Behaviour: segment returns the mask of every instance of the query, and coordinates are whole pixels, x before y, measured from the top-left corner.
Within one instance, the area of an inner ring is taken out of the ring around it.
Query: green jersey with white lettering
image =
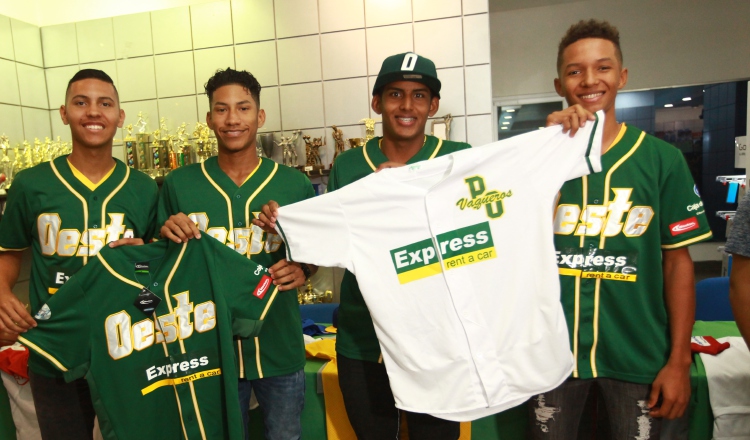
[[[671,347],[663,284],[662,253],[711,238],[711,234],[700,197],[682,153],[674,147],[636,128],[623,125],[616,140],[601,158],[602,172],[569,181],[563,186],[556,210],[554,228],[562,299],[576,363],[573,376],[582,378],[607,377],[638,383],[651,383],[667,361]]]

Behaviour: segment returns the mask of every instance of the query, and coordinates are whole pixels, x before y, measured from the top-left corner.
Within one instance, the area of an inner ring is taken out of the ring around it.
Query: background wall
[[[115,80],[128,123],[135,123],[139,110],[149,115],[149,131],[157,128],[159,118],[165,117],[172,133],[181,122],[187,122],[191,133],[196,121],[204,121],[209,102],[203,93],[203,85],[216,69],[230,67],[252,71],[262,84],[261,105],[268,117],[262,131],[288,135],[297,128],[314,137],[326,136],[327,146],[321,155],[324,163],[330,162],[334,149],[330,126],[338,125],[347,137],[363,137],[365,128],[358,121],[367,117],[381,120],[370,108],[371,88],[384,57],[412,50],[435,61],[443,87],[438,115],[453,114],[452,138],[478,145],[492,141],[488,0],[225,0],[128,15],[40,27],[45,84],[32,89],[41,108],[55,109],[63,103],[66,83],[78,69],[90,67],[104,70]],[[53,110],[49,112],[52,134],[66,139],[70,133]],[[300,163],[304,162],[304,143],[298,142]],[[8,131],[6,122],[0,119],[0,131]],[[119,147],[114,155],[123,156]],[[31,136],[45,136],[42,131]]]
[[[555,0],[504,0],[491,2],[490,27],[492,55],[493,94],[495,98],[534,94],[554,93],[553,80],[556,76],[555,63],[559,40],[570,25],[581,19],[596,18],[609,20],[619,28],[625,63],[629,70],[629,81],[626,90],[666,87],[738,80],[750,76],[750,27],[746,23],[750,13],[750,2],[743,0],[714,0],[709,2],[693,0],[628,0],[615,2],[606,0],[574,1]]]

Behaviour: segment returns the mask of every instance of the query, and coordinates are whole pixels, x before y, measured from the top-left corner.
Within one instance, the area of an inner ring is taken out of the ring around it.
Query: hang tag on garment
[[[139,294],[134,303],[134,306],[147,316],[151,316],[162,300],[152,292],[145,287],[144,287]]]

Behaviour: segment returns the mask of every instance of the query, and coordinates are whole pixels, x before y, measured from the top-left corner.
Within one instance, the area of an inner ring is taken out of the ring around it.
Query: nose
[[[412,109],[413,103],[413,97],[409,94],[405,94],[404,98],[401,101],[401,106],[400,104],[401,109],[408,110]]]
[[[227,116],[226,120],[227,124],[235,124],[239,122],[238,113],[236,109],[232,109],[230,108],[227,113]]]
[[[598,80],[593,69],[587,69],[584,71],[583,78],[583,85],[586,86],[591,86],[596,84]]]

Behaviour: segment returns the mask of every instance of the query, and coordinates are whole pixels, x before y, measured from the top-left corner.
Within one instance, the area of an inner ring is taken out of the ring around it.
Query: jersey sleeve
[[[205,251],[211,262],[210,275],[215,292],[220,292],[226,300],[233,319],[233,330],[234,334],[243,338],[257,336],[262,328],[263,321],[278,295],[289,294],[296,294],[296,288],[293,293],[285,292],[278,292],[277,286],[273,285],[271,277],[266,268],[256,263],[216,240],[208,236],[200,240],[193,240],[206,246]]]
[[[659,214],[662,249],[675,249],[708,239],[712,237],[704,206],[684,157],[678,150],[673,149],[672,156],[667,159],[667,169],[660,182],[660,210]]]
[[[63,373],[67,382],[83,377],[88,372],[90,356],[90,322],[89,311],[93,309],[88,303],[86,296],[76,277],[71,277],[42,307],[35,316],[38,325],[19,337],[19,342],[25,345],[37,356],[45,360]]]
[[[740,202],[735,215],[730,233],[725,246],[725,251],[729,253],[736,254],[750,258],[750,192],[747,192],[745,196]]]
[[[567,133],[562,133],[562,126],[556,126],[519,136],[520,146],[529,170],[528,174],[533,183],[545,196],[557,193],[565,181],[601,171],[601,148],[605,118],[602,110],[596,113],[596,121],[590,121],[572,137]],[[527,135],[526,142],[522,137]]]
[[[347,188],[328,193],[314,198],[279,208],[277,222],[277,229],[285,243],[288,259],[294,261],[314,264],[319,266],[332,267],[340,267],[352,270],[351,263],[350,234],[340,196]]]
[[[4,213],[0,222],[0,251],[19,251],[28,248],[32,244],[33,216],[28,201],[27,192],[24,184],[23,173],[19,175],[8,190],[6,204]]]

